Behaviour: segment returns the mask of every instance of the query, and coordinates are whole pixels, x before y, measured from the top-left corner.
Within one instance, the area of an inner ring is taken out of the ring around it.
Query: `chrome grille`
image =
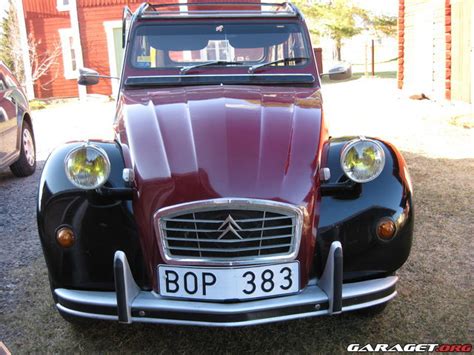
[[[269,260],[295,258],[300,239],[302,220],[302,215],[299,209],[291,205],[270,201],[238,199],[219,199],[202,201],[165,208],[157,212],[155,220],[163,256],[169,260],[196,262],[238,263],[264,262]]]

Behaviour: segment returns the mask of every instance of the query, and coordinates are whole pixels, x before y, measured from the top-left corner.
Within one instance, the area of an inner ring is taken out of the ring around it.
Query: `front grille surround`
[[[299,250],[303,223],[303,210],[296,206],[285,203],[267,200],[235,198],[219,198],[185,203],[159,209],[154,215],[155,230],[161,255],[164,261],[171,264],[190,265],[195,264],[218,265],[237,265],[260,264],[272,262],[284,262],[294,260]],[[214,239],[203,239],[199,237],[200,233],[204,235]],[[220,215],[219,218],[207,218],[206,215]],[[235,235],[234,231],[243,237],[240,241]],[[250,214],[252,218],[238,218]],[[194,234],[191,238],[187,237],[186,233]],[[226,220],[228,215],[232,216],[232,220]],[[227,240],[228,235],[233,238]],[[220,249],[216,251],[216,244]],[[221,230],[217,229],[224,224]]]

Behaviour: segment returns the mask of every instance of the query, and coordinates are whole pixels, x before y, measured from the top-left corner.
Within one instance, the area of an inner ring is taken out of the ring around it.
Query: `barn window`
[[[77,58],[74,43],[74,38],[73,34],[72,29],[68,29],[60,29],[59,31],[60,35],[62,52],[64,71],[64,77],[67,79],[77,79]]]
[[[70,0],[57,0],[57,10],[60,11],[68,11],[70,8]]]

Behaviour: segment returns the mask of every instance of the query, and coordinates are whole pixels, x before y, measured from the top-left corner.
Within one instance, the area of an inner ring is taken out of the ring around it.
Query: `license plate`
[[[159,292],[161,296],[192,299],[219,300],[237,300],[261,298],[294,293],[299,291],[299,266],[298,262],[260,266],[228,268],[215,267],[211,268],[205,267],[190,267],[159,265],[158,270]]]

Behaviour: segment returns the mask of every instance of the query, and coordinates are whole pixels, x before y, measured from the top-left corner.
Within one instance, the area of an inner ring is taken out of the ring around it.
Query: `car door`
[[[0,166],[2,167],[6,164],[8,164],[17,151],[18,146],[17,143],[18,134],[17,121],[17,108],[16,99],[14,94],[15,88],[10,88],[7,83],[4,74],[0,72]]]

